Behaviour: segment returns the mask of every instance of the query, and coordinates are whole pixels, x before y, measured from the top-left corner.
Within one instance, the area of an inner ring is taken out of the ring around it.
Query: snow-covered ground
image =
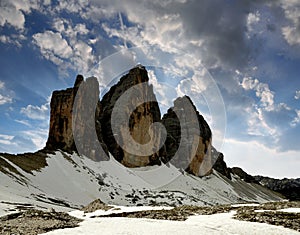
[[[84,216],[82,211],[74,211],[69,214],[85,220],[76,228],[71,228],[56,230],[44,234],[51,235],[66,235],[87,234],[92,235],[119,234],[134,235],[173,234],[171,235],[178,234],[180,235],[185,234],[222,234],[236,234],[263,235],[267,234],[276,235],[299,235],[300,233],[293,230],[277,226],[260,223],[246,222],[233,219],[234,211],[227,213],[223,213],[211,215],[203,215],[191,216],[185,221],[178,221],[156,220],[140,218],[90,218],[94,215],[102,215],[111,213],[113,211],[97,211],[94,213],[89,213]],[[163,208],[139,207],[119,207],[118,213],[123,212],[151,209],[161,209]]]
[[[281,209],[277,211],[280,211],[290,213],[300,213],[300,208],[287,208],[285,209]]]
[[[53,154],[48,154],[47,163],[49,165],[39,171],[35,171],[31,174],[27,173],[10,161],[0,156],[0,158],[15,168],[22,176],[14,173],[6,174],[0,171],[0,216],[12,212],[21,205],[31,206],[42,209],[52,207],[57,210],[62,211],[69,211],[86,205],[97,198],[108,204],[128,206],[143,205],[150,205],[173,206],[185,204],[202,206],[203,205],[229,204],[251,202],[259,203],[274,200],[281,200],[278,196],[258,185],[245,183],[244,181],[233,175],[233,180],[230,180],[216,172],[206,177],[195,177],[179,170],[174,167],[165,165],[136,169],[129,169],[124,167],[113,159],[109,161],[99,162],[95,162],[87,158],[74,154],[63,153],[58,151]]]
[[[257,223],[239,221],[232,218],[238,205],[233,205],[231,213],[191,216],[185,221],[176,221],[124,218],[98,218],[94,216],[124,212],[157,209],[170,209],[174,206],[185,204],[202,206],[207,205],[248,203],[248,206],[254,206],[266,201],[282,200],[277,195],[258,185],[246,183],[233,174],[233,180],[230,180],[216,172],[206,177],[194,177],[171,166],[151,167],[132,170],[124,167],[114,160],[103,162],[96,162],[78,155],[59,152],[48,154],[47,162],[48,166],[31,174],[27,173],[10,161],[1,156],[0,158],[16,169],[20,174],[12,172],[5,174],[0,171],[0,216],[15,212],[24,207],[31,208],[46,209],[53,208],[58,211],[67,211],[71,215],[83,219],[79,227],[53,231],[45,234],[73,234],[197,234],[266,234],[300,234],[295,231],[281,227]],[[109,205],[118,205],[108,211],[97,211],[93,213],[85,213],[77,209],[88,204],[98,198]],[[288,212],[299,212],[299,207],[281,210]]]

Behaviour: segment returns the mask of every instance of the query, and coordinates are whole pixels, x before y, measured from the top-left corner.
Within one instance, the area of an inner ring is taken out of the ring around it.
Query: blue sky
[[[1,0],[0,6],[0,152],[14,153],[38,150],[44,146],[48,134],[49,106],[52,90],[64,89],[73,85],[76,74],[91,75],[97,76],[101,84],[101,70],[99,62],[104,60],[121,73],[126,66],[122,66],[126,57],[123,52],[136,48],[140,49],[131,51],[136,56],[134,62],[149,62],[149,73],[160,103],[166,107],[172,103],[172,99],[186,93],[193,96],[197,107],[211,125],[217,147],[222,151],[229,166],[240,166],[250,173],[280,177],[299,177],[300,157],[300,20],[300,3],[296,0],[266,0],[262,1],[216,0],[131,1],[101,0],[84,1],[18,0]]]

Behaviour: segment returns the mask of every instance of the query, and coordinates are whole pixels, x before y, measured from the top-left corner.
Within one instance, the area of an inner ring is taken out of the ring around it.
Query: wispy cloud
[[[10,145],[11,144],[11,140],[12,140],[14,136],[8,135],[6,135],[0,134],[0,143],[6,145]]]
[[[291,45],[300,45],[300,21],[299,17],[300,13],[299,2],[294,0],[281,0],[281,5],[284,11],[285,16],[291,23],[292,21],[292,25],[289,25],[282,27],[282,33],[287,42]]]
[[[295,92],[295,96],[294,97],[296,100],[300,99],[300,90],[299,90]]]
[[[38,120],[48,120],[49,116],[49,104],[44,104],[40,106],[29,105],[26,107],[21,108],[21,109],[20,113],[25,115],[27,117],[31,119]]]
[[[12,103],[13,99],[12,98],[9,94],[6,94],[11,92],[6,91],[5,84],[4,82],[0,81],[0,105],[9,104],[7,103]]]
[[[241,86],[246,90],[255,90],[256,93],[255,93],[258,98],[260,98],[260,99],[262,106],[263,107],[268,111],[270,111],[274,109],[274,92],[270,90],[269,85],[265,83],[261,83],[258,79],[254,79],[249,77],[245,77],[241,83]]]
[[[22,124],[26,126],[31,127],[31,125],[28,120],[20,120],[16,119],[15,122]]]

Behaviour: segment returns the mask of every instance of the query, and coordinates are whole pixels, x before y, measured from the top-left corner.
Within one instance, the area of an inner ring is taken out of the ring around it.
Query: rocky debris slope
[[[48,232],[53,230],[67,228],[77,227],[82,220],[71,216],[69,214],[61,212],[56,212],[53,210],[48,212],[32,209],[25,211],[7,215],[0,218],[0,234],[5,235],[10,235],[14,234],[23,235],[34,235]]]
[[[300,178],[294,179],[286,179],[288,178],[280,179],[274,179],[269,177],[259,176],[254,176],[254,179],[262,185],[285,196],[287,199],[292,200],[296,200],[300,201]]]

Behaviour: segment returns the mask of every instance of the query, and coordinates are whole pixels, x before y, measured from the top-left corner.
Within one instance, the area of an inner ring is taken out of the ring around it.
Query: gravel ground
[[[283,226],[300,232],[300,213],[283,212],[277,210],[288,208],[300,208],[300,202],[274,202],[272,203],[267,203],[254,206],[238,206],[224,205],[209,207],[185,206],[176,207],[170,210],[153,210],[133,212],[124,212],[96,217],[117,217],[140,218],[171,220],[182,221],[186,220],[190,215],[210,215],[218,213],[223,213],[231,211],[236,211],[234,218],[240,220],[255,222],[266,223],[274,225]],[[0,234],[3,235],[35,235],[58,229],[65,228],[77,227],[82,220],[71,216],[67,213],[51,211],[47,212],[33,209],[28,209],[28,210],[4,216],[0,218]],[[82,209],[85,213],[92,212],[99,209],[108,210],[113,207],[108,206],[99,200],[97,200]]]
[[[0,235],[34,235],[43,233],[58,229],[65,228],[77,227],[82,220],[71,216],[66,213],[60,212],[56,212],[52,210],[51,212],[46,212],[38,210],[32,209],[8,215],[0,218]]]
[[[173,220],[182,221],[186,220],[189,216],[194,215],[210,215],[218,213],[225,213],[234,210],[237,212],[234,218],[240,220],[264,223],[281,226],[288,228],[293,229],[300,232],[300,213],[295,213],[276,211],[278,210],[288,208],[300,208],[300,202],[274,202],[270,203],[267,203],[256,206],[243,206],[233,207],[230,205],[225,205],[209,207],[186,206],[176,207],[170,210],[156,210],[133,212],[126,212],[104,216],[98,216],[101,217],[117,217],[140,218],[158,219]],[[257,210],[269,210],[265,211],[257,212]]]

